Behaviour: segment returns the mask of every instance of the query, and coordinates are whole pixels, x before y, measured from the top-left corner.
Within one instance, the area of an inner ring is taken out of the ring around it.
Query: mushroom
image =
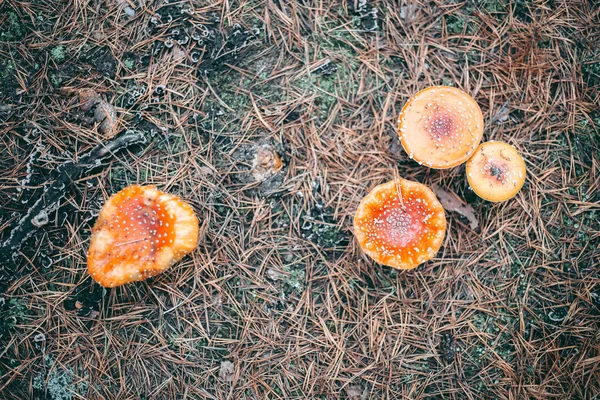
[[[87,260],[89,273],[96,282],[105,287],[113,287],[136,281],[140,281],[161,273],[194,249],[197,245],[199,233],[198,220],[191,206],[176,196],[159,191],[155,186],[131,185],[111,196],[102,208],[92,232]]]
[[[492,202],[499,202],[512,198],[522,187],[524,183],[526,175],[526,167],[522,158],[515,148],[507,143],[496,141],[490,141],[480,145],[471,159],[467,162],[466,167],[467,179],[470,186],[479,197]]]
[[[411,159],[435,169],[446,169],[459,165],[468,160],[481,141],[484,127],[483,117],[480,108],[474,99],[460,89],[444,86],[435,86],[420,91],[411,97],[403,108],[399,118],[399,135],[401,144]]]
[[[441,245],[445,235],[446,221],[444,210],[434,193],[426,186],[420,183],[403,179],[399,179],[376,186],[360,203],[354,218],[354,233],[363,251],[378,263],[399,269],[411,269],[434,257]]]

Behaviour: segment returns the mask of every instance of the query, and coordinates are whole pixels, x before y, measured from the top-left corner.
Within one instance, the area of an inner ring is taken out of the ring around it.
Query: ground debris
[[[448,333],[442,333],[440,341],[438,348],[440,356],[445,363],[451,363],[454,359],[455,354],[456,350],[456,345],[455,340],[452,334]]]
[[[93,89],[85,88],[87,89],[80,89],[79,94],[80,108],[84,111],[89,111],[93,109],[101,100],[100,95]]]
[[[109,139],[117,133],[118,123],[117,112],[113,105],[94,89],[90,88],[79,89],[65,88],[61,92],[67,95],[75,93],[78,94],[80,108],[85,114],[81,119],[86,123],[91,125],[93,124],[97,126],[97,129],[104,139]]]
[[[278,191],[283,183],[285,172],[285,166],[283,156],[283,146],[270,139],[261,140],[254,144],[244,145],[239,148],[233,155],[233,159],[236,171],[235,180],[243,184],[255,187],[257,192],[262,196],[268,196]]]
[[[222,361],[220,366],[219,373],[219,379],[220,379],[225,382],[232,382],[234,378],[235,372],[235,366],[232,362],[228,361]]]
[[[130,20],[116,0],[85,2],[7,0],[0,7],[0,144],[0,245],[59,174],[57,167],[67,160],[76,161],[103,140],[92,114],[80,108],[79,89],[91,88],[117,110],[120,137],[123,123],[145,133],[150,144],[129,147],[74,181],[45,225],[24,242],[17,256],[11,275],[7,292],[0,291],[0,399],[47,398],[169,398],[186,391],[191,397],[246,399],[340,399],[467,398],[471,399],[592,398],[600,393],[597,364],[600,285],[597,266],[600,255],[599,126],[600,55],[594,2],[486,1],[232,1],[124,0],[137,14]],[[109,291],[92,283],[85,264],[90,222],[98,215],[104,196],[137,181],[164,186],[187,197],[202,216],[203,239],[195,253],[162,278]],[[409,159],[399,141],[396,122],[409,96],[430,85],[457,86],[478,100],[487,124],[485,139],[519,144],[533,176],[519,197],[499,205],[480,200],[467,186],[462,167],[444,171],[428,169]],[[465,216],[446,211],[459,224],[436,259],[412,271],[400,271],[366,262],[351,234],[352,219],[369,186],[389,178],[391,166],[408,178],[439,186],[471,206],[483,225],[472,231]],[[283,165],[272,177],[258,182],[253,167],[256,151],[233,157],[242,146],[257,148],[269,137]],[[57,96],[57,87],[74,87],[69,96]],[[47,341],[34,341],[41,332]]]
[[[258,146],[252,164],[252,174],[256,181],[261,182],[272,176],[281,170],[283,166],[283,164],[276,150],[268,144],[263,144]]]
[[[87,172],[102,165],[103,161],[111,157],[117,152],[134,144],[146,142],[144,132],[135,131],[126,131],[125,133],[110,141],[99,145],[80,158],[76,165],[72,160],[58,166],[56,179],[51,183],[47,184],[41,196],[18,222],[5,241],[0,246],[0,261],[4,261],[0,266],[0,283],[9,281],[14,274],[9,265],[8,260],[15,260],[23,243],[35,233],[38,228],[48,223],[48,216],[59,208],[64,197],[73,183]]]
[[[419,7],[417,4],[408,4],[400,7],[400,18],[408,22],[411,22],[416,18]]]
[[[116,132],[117,126],[117,116],[116,112],[114,108],[111,104],[106,101],[102,100],[96,106],[94,110],[94,120],[98,125],[98,130],[105,138],[109,138],[113,136]]]
[[[333,210],[329,207],[326,207],[322,201],[318,201],[315,206],[307,211],[302,213],[300,219],[301,222],[300,229],[301,236],[305,239],[309,240],[324,249],[335,249],[344,248],[348,243],[347,231],[341,228],[338,221],[334,218]]]
[[[130,6],[128,1],[126,0],[116,0],[116,2],[121,8],[122,6],[123,11],[128,17],[133,18],[136,14],[135,10]]]
[[[80,109],[85,112],[91,112],[92,114],[91,122],[97,124],[98,131],[106,139],[113,137],[116,133],[117,129],[117,114],[115,108],[99,94],[93,89],[86,88],[79,90]]]
[[[49,217],[46,211],[42,210],[37,215],[33,217],[31,221],[34,226],[39,227],[46,225],[49,221]]]
[[[469,221],[469,225],[471,229],[476,229],[478,226],[478,221],[475,215],[473,207],[471,205],[467,204],[459,197],[454,193],[446,190],[437,185],[432,186],[434,192],[440,201],[443,207],[448,211],[452,212],[456,212],[464,217]]]
[[[366,391],[363,391],[361,387],[357,386],[349,386],[347,389],[348,400],[362,400],[366,399],[366,395],[367,395]]]

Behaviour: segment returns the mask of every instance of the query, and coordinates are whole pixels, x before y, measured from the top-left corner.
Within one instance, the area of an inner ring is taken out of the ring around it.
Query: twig
[[[0,293],[3,292],[2,284],[9,282],[14,273],[14,264],[22,244],[36,232],[38,228],[48,223],[48,215],[60,208],[60,202],[65,196],[71,185],[85,173],[102,165],[105,160],[111,157],[117,152],[135,144],[147,142],[144,133],[140,131],[126,131],[115,139],[97,146],[81,158],[78,163],[69,161],[57,167],[58,177],[50,184],[45,186],[44,191],[40,197],[20,220],[9,236],[0,246]]]

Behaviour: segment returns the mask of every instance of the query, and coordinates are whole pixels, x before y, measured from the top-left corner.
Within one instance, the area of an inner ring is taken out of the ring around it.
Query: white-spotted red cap
[[[401,144],[410,157],[416,161],[432,168],[445,169],[459,165],[468,160],[482,140],[484,124],[480,108],[475,100],[460,89],[444,86],[434,86],[420,91],[410,98],[400,113],[398,131]]]
[[[362,249],[368,255],[378,263],[399,269],[411,269],[434,257],[441,246],[445,235],[446,227],[446,220],[444,210],[434,193],[426,186],[420,183],[403,179],[399,179],[376,186],[361,202],[354,217],[354,233]]]
[[[176,196],[159,191],[156,187],[131,185],[110,197],[101,210],[92,232],[87,260],[89,273],[95,281],[105,287],[113,287],[148,278],[163,272],[190,252],[197,246],[199,231],[198,220],[191,206]]]
[[[490,141],[480,145],[471,159],[467,162],[466,167],[467,179],[472,189],[479,197],[492,202],[498,202],[508,200],[517,194],[524,184],[526,176],[526,166],[523,159],[515,148],[507,143],[495,141]]]

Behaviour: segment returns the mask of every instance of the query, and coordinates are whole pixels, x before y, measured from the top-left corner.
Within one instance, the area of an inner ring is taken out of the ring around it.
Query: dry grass
[[[4,295],[5,325],[14,325],[0,347],[2,398],[133,398],[282,399],[305,398],[400,399],[591,399],[600,397],[600,149],[600,68],[600,10],[590,1],[499,0],[451,2],[368,1],[365,7],[350,1],[184,1],[166,7],[164,0],[131,1],[138,14],[129,20],[116,0],[60,2],[0,0],[0,79],[0,141],[0,227],[3,239],[63,161],[76,158],[103,140],[81,115],[72,89],[95,88],[118,108],[121,129],[157,129],[148,146],[129,149],[72,186],[61,207],[23,248],[15,279]],[[462,166],[446,171],[429,170],[409,160],[399,146],[395,130],[398,113],[410,94],[435,83],[458,86],[477,98],[488,124],[483,138],[511,142],[524,154],[529,172],[525,188],[512,200],[499,204],[485,203],[469,191]],[[85,255],[95,212],[109,195],[130,183],[150,183],[189,199],[202,220],[202,241],[197,251],[159,278],[103,292],[85,272]],[[449,214],[449,231],[438,257],[414,271],[400,272],[374,264],[361,253],[351,236],[351,218],[360,200],[372,187],[396,175],[452,190],[474,207],[482,229],[474,232],[459,215]],[[283,172],[260,186],[249,179],[246,153],[267,140],[283,156]],[[165,48],[173,29],[194,28],[208,39]],[[172,8],[172,23],[156,28],[150,19]],[[166,88],[163,96],[152,95],[159,84]],[[146,92],[132,98],[132,92],[143,85]],[[30,168],[34,175],[22,186]]]

